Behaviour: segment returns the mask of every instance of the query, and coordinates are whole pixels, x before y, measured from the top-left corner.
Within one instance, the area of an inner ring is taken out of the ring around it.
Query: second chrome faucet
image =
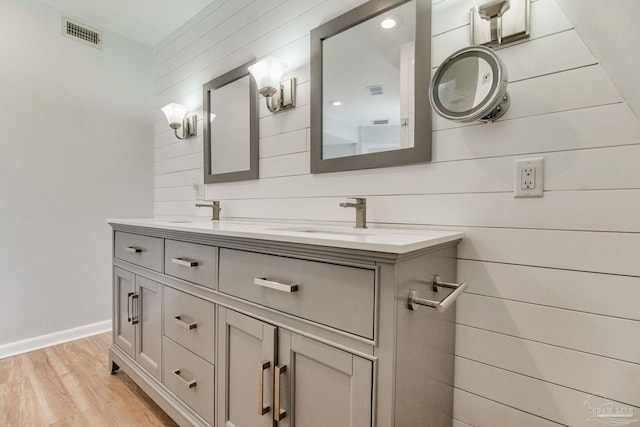
[[[349,197],[348,199],[352,199],[355,200],[355,203],[351,203],[345,202],[340,203],[340,207],[352,207],[356,209],[356,224],[354,228],[363,229],[367,229],[366,218],[366,198]]]
[[[217,222],[220,218],[220,211],[222,210],[220,206],[220,202],[218,201],[212,201],[211,204],[197,204],[194,206],[199,207],[207,207],[212,208],[212,220]]]

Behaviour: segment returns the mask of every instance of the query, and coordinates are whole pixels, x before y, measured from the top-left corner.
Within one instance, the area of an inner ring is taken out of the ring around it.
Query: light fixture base
[[[472,45],[498,46],[506,44],[529,37],[530,33],[530,0],[510,0],[510,7],[506,10],[502,16],[488,20],[481,17],[476,7],[470,9],[470,39]],[[494,25],[494,31],[491,30]],[[496,38],[496,33],[499,34]]]
[[[170,127],[174,129],[174,133],[177,138],[182,140],[197,136],[197,115],[192,115],[184,118],[182,126],[182,133],[181,137],[178,133],[178,128],[181,126],[174,127],[175,124],[171,124]]]
[[[280,82],[281,90],[281,101],[282,109],[286,109],[295,107],[296,91],[296,78],[290,78],[290,79]]]
[[[289,109],[295,107],[296,91],[296,78],[291,78],[280,82],[278,91],[276,91],[273,95],[266,97],[266,104],[268,109],[273,113]]]

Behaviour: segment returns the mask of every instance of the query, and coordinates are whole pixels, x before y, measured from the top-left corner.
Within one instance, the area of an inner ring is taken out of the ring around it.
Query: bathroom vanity
[[[392,427],[452,426],[455,305],[442,312],[459,291],[433,285],[436,274],[442,281],[455,282],[457,245],[463,233],[422,230],[373,228],[362,230],[339,227],[221,222],[175,222],[155,220],[113,220],[113,343],[109,355],[112,373],[122,370],[180,425],[235,427],[277,426],[286,427]],[[447,300],[443,304],[411,310],[408,298],[412,290],[418,304]]]

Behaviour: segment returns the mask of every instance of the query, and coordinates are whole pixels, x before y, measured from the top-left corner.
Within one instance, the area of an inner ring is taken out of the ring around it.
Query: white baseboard
[[[28,339],[11,343],[0,345],[0,359],[9,357],[47,347],[91,336],[110,331],[112,327],[112,319],[78,327]]]

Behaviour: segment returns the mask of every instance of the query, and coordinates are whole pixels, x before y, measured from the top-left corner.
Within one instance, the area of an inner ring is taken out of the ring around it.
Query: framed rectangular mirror
[[[204,156],[204,183],[215,183],[258,179],[258,128],[257,105],[257,90],[254,80],[250,77],[247,67],[255,62],[250,61],[204,84],[203,89],[204,130],[203,134]]]
[[[431,109],[429,103],[431,40],[431,0],[372,0],[312,30],[311,35],[311,173],[318,173],[384,167],[431,161]]]

